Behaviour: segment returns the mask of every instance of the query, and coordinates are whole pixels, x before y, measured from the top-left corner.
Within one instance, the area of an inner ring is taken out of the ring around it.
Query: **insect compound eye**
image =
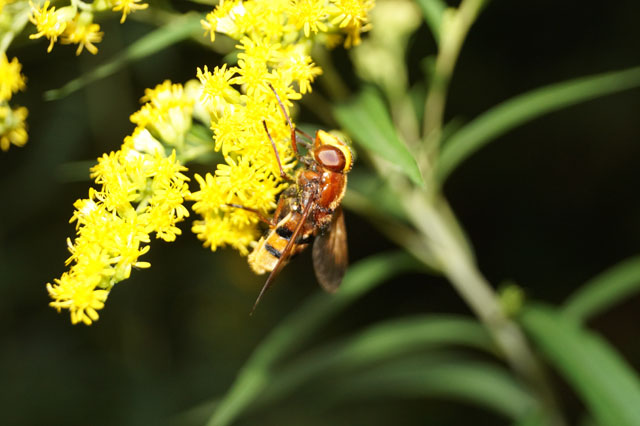
[[[346,160],[344,155],[341,150],[334,146],[327,145],[316,149],[314,153],[315,158],[318,163],[323,167],[333,172],[344,172],[346,164]]]

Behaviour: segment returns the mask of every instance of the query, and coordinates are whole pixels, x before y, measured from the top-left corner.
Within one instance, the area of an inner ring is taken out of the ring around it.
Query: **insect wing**
[[[315,239],[313,247],[312,255],[315,272],[318,281],[324,290],[331,293],[335,292],[340,285],[348,264],[348,254],[346,233],[346,229],[342,210],[340,207],[335,211],[333,219],[328,232],[318,235]]]
[[[282,252],[280,257],[274,268],[269,275],[258,296],[251,311],[250,315],[252,315],[264,294],[271,286],[275,278],[286,263],[297,238],[304,225],[308,218],[314,200],[310,199],[306,203],[300,218],[292,235]]]

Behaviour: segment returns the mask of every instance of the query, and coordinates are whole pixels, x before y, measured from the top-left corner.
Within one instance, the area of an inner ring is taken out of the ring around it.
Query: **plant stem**
[[[440,138],[449,83],[463,43],[469,30],[485,3],[485,0],[464,0],[457,10],[449,10],[445,13],[442,26],[439,50],[436,60],[434,73],[425,105],[423,128],[423,139],[426,147],[420,155],[419,164],[422,169],[424,177],[429,164],[434,164],[430,159],[436,158]]]
[[[496,293],[478,269],[473,259],[450,224],[436,207],[439,203],[427,198],[417,189],[405,195],[404,205],[414,224],[420,231],[438,262],[442,272],[449,279],[456,290],[488,329],[506,360],[517,373],[529,383],[538,395],[550,425],[563,425],[564,422],[560,414],[544,371],[529,346],[523,333],[516,323],[504,315]]]

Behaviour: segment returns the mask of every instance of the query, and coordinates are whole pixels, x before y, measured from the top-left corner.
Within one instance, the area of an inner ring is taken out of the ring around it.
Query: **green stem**
[[[455,231],[444,216],[436,207],[439,203],[427,198],[418,191],[412,191],[404,199],[404,205],[414,224],[420,231],[438,262],[442,272],[449,279],[456,290],[488,329],[505,358],[514,370],[531,385],[538,395],[551,425],[560,425],[564,424],[544,371],[529,346],[523,333],[516,323],[504,315],[496,293],[478,269],[473,259]]]
[[[429,164],[433,163],[432,159],[436,158],[442,127],[447,94],[450,80],[465,38],[473,23],[487,0],[463,0],[459,8],[455,10],[450,10],[445,13],[441,34],[440,48],[436,59],[435,70],[425,105],[423,129],[423,138],[425,142],[425,148],[421,154],[419,164],[425,177]]]

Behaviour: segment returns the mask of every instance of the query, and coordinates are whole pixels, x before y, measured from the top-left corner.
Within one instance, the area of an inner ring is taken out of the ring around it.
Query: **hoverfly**
[[[297,171],[295,178],[289,177],[283,170],[275,143],[264,120],[263,125],[273,148],[280,170],[281,177],[294,183],[280,194],[276,209],[271,219],[264,218],[258,211],[234,204],[228,206],[249,210],[257,214],[269,227],[247,258],[252,269],[258,274],[270,273],[253,306],[252,314],[265,292],[269,289],[280,270],[287,264],[291,257],[301,252],[313,241],[312,257],[316,277],[322,288],[328,292],[335,292],[340,285],[347,267],[348,260],[345,222],[340,204],[346,190],[347,176],[353,165],[353,155],[348,145],[332,135],[322,130],[318,130],[314,138],[294,126],[273,86],[269,84],[284,115],[291,130],[291,143],[298,160],[304,166]],[[308,148],[306,155],[300,154],[297,146],[298,142],[306,144]],[[296,140],[296,132],[311,140],[312,144]]]

